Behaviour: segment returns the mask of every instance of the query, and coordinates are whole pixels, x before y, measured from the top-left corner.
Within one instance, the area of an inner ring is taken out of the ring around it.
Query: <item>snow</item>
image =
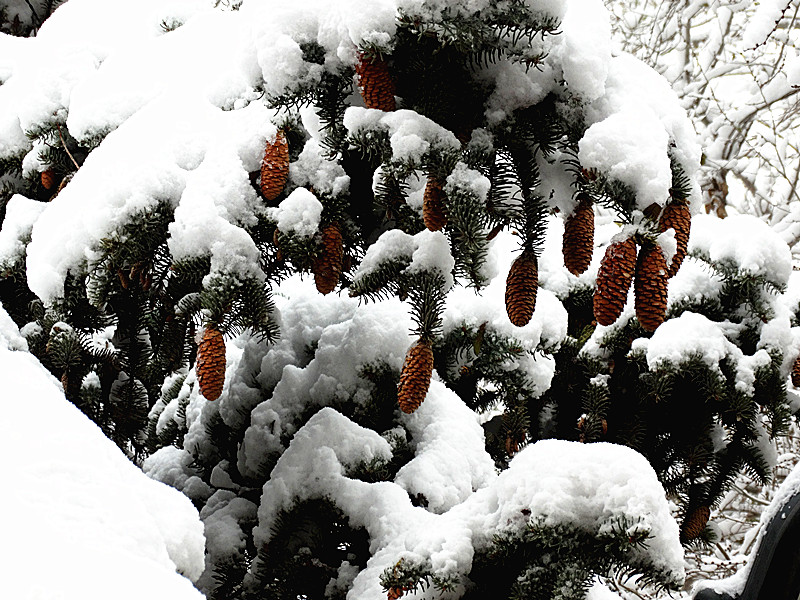
[[[297,188],[285,199],[281,202],[277,208],[269,209],[267,214],[277,222],[277,227],[282,233],[295,235],[301,237],[309,238],[314,236],[318,231],[323,206],[311,192],[304,188]]]
[[[443,231],[432,232],[426,229],[414,235],[410,235],[398,229],[392,229],[382,234],[368,249],[353,277],[354,283],[372,274],[388,263],[399,261],[408,263],[403,272],[410,275],[427,271],[444,277],[444,290],[450,289],[454,283],[452,272],[455,262],[450,252],[449,242]]]
[[[14,551],[4,553],[5,593],[14,598],[57,598],[65,600],[107,597],[110,589],[118,599],[150,598],[199,599],[204,596],[191,585],[202,573],[205,540],[202,524],[189,499],[159,482],[149,479],[84,415],[64,398],[60,385],[31,354],[19,350],[19,336],[4,311],[0,315],[0,375],[9,392],[3,395],[3,419],[0,425],[1,468],[8,488],[1,503],[4,514],[15,516],[4,524],[3,546]],[[31,557],[42,557],[42,549],[58,560],[47,560],[45,565]]]
[[[290,179],[297,186],[310,186],[315,192],[335,197],[346,192],[349,186],[349,177],[338,162],[327,160],[324,155],[324,150],[317,139],[312,138],[307,141],[301,153],[296,161],[290,164]],[[315,133],[319,123],[311,125],[304,119],[304,125],[311,128]]]
[[[588,101],[592,101],[603,95],[611,61],[611,29],[608,12],[600,0],[571,0],[567,5],[567,10],[561,26],[564,38],[561,57],[563,73],[568,89],[582,96]]]
[[[33,225],[47,204],[29,199],[19,194],[14,194],[6,205],[6,213],[0,229],[0,269],[9,269],[25,257],[26,243],[29,239]]]
[[[343,124],[353,137],[366,132],[382,131],[388,134],[393,159],[399,161],[407,161],[411,163],[420,163],[426,154],[434,150],[439,152],[460,151],[461,145],[453,133],[439,125],[430,119],[410,110],[399,110],[388,113],[379,110],[359,107],[349,107],[345,112]]]
[[[689,252],[696,252],[706,258],[755,277],[762,277],[781,288],[785,286],[792,272],[792,260],[790,248],[768,225],[756,217],[749,215],[734,215],[722,220],[710,215],[698,215],[692,219],[692,229],[689,244]]]

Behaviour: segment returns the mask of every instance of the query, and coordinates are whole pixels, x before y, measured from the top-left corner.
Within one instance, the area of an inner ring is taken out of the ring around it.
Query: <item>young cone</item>
[[[358,84],[361,95],[367,108],[372,108],[388,112],[395,110],[396,106],[394,94],[394,85],[386,62],[378,55],[368,58],[360,52],[355,68],[358,79]]]
[[[273,142],[267,143],[261,166],[261,188],[262,194],[267,201],[274,201],[284,189],[289,173],[289,151],[287,142],[283,131],[279,129]]]
[[[439,231],[447,224],[447,218],[444,207],[444,201],[445,195],[439,180],[433,176],[428,176],[423,198],[423,220],[426,228],[432,231]]]
[[[507,277],[505,296],[506,311],[511,323],[518,327],[526,325],[530,320],[534,311],[538,288],[538,266],[535,253],[525,250],[512,264]]]
[[[222,333],[215,326],[208,324],[198,347],[197,358],[195,367],[201,394],[208,400],[212,401],[217,399],[221,394],[224,382],[226,362],[225,351],[225,345]]]
[[[795,361],[792,369],[791,378],[792,384],[796,387],[800,387],[800,356],[798,356]]]
[[[601,325],[610,325],[615,322],[621,313],[627,300],[628,292],[636,267],[636,243],[630,238],[623,241],[613,243],[609,245],[601,262],[597,276],[595,293],[593,300],[595,321]]]
[[[635,305],[636,315],[642,327],[648,331],[653,331],[664,321],[667,304],[667,293],[668,281],[666,261],[661,248],[655,244],[646,244],[640,251],[636,267],[635,284]]]
[[[686,255],[690,233],[691,221],[691,214],[687,203],[680,201],[668,203],[664,208],[659,221],[659,230],[663,232],[671,228],[675,230],[675,237],[677,244],[676,252],[668,269],[668,277],[674,276],[679,269]]]
[[[578,205],[565,223],[562,248],[565,266],[573,275],[579,275],[587,269],[592,259],[594,240],[594,213],[591,201],[587,194],[581,194]]]
[[[706,506],[700,506],[688,513],[684,519],[680,529],[680,541],[683,543],[689,542],[697,538],[701,535],[707,524],[710,517],[710,509]]]
[[[41,183],[45,190],[51,190],[55,183],[55,173],[52,168],[48,168],[40,174]]]
[[[398,388],[398,403],[402,411],[408,414],[412,413],[421,405],[427,394],[432,374],[434,357],[430,342],[421,337],[407,352],[401,373]]]
[[[334,222],[324,227],[320,232],[321,239],[320,252],[311,265],[314,276],[315,284],[319,292],[323,294],[328,294],[336,288],[342,271],[343,253],[343,247],[341,231],[338,223]]]

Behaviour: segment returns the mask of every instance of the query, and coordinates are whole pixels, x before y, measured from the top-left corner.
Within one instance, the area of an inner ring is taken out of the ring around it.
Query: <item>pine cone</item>
[[[659,221],[659,230],[663,232],[670,228],[674,229],[677,248],[668,271],[668,277],[674,276],[679,269],[686,255],[690,233],[691,221],[691,214],[687,203],[682,201],[668,203],[664,208]]]
[[[221,394],[223,387],[225,376],[226,359],[225,354],[225,345],[222,333],[215,326],[208,324],[198,347],[196,363],[196,372],[201,394],[208,400],[212,401],[217,399]]]
[[[319,292],[323,294],[328,294],[336,288],[342,271],[343,247],[341,231],[338,223],[332,222],[320,231],[321,239],[321,249],[319,254],[312,263],[312,271],[314,275],[315,284]]]
[[[267,201],[274,201],[284,189],[289,173],[289,148],[283,131],[279,129],[273,142],[267,143],[261,166],[261,188],[262,194]]]
[[[629,289],[636,267],[636,245],[633,238],[613,243],[609,245],[601,262],[597,276],[594,298],[594,315],[597,322],[601,325],[610,325],[615,322],[620,315],[626,303]]]
[[[51,190],[55,183],[55,173],[52,168],[48,168],[42,172],[40,176],[42,185],[45,190]]]
[[[795,361],[792,369],[791,378],[792,384],[796,387],[800,387],[800,356],[798,356]]]
[[[376,55],[370,58],[366,57],[360,52],[355,68],[360,91],[366,107],[377,109],[388,112],[395,110],[396,106],[394,94],[394,85],[387,64],[381,57]]]
[[[642,327],[648,331],[654,331],[664,320],[667,304],[667,294],[668,280],[666,263],[664,255],[660,247],[655,244],[649,244],[641,248],[636,266],[635,287],[635,305],[636,315]]]
[[[538,266],[536,257],[534,253],[526,250],[513,262],[507,277],[505,296],[506,310],[511,323],[518,327],[526,325],[532,317],[535,307],[538,285]]]
[[[710,509],[706,506],[699,506],[687,514],[684,519],[680,529],[680,541],[683,543],[689,542],[699,537],[707,525],[710,517]]]
[[[420,338],[415,344],[410,347],[406,355],[400,377],[398,388],[398,403],[402,411],[408,414],[412,413],[419,407],[426,397],[430,383],[433,367],[433,352],[429,341]]]
[[[423,220],[426,228],[432,231],[439,231],[446,225],[447,221],[444,204],[445,195],[439,180],[432,175],[428,177],[423,198]]]
[[[594,213],[591,201],[588,195],[582,194],[579,198],[579,202],[572,214],[565,223],[562,249],[566,268],[574,275],[579,275],[587,269],[592,259],[594,240]]]

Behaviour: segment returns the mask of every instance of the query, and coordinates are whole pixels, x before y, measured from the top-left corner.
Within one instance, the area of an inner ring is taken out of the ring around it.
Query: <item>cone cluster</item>
[[[441,183],[438,178],[432,176],[428,176],[423,198],[423,220],[427,229],[431,231],[439,231],[447,224],[447,218],[444,203],[445,195]]]
[[[565,266],[573,275],[580,275],[588,268],[592,258],[594,242],[594,212],[591,200],[586,194],[580,194],[579,202],[572,214],[565,223],[562,248]]]
[[[636,267],[635,284],[635,307],[637,319],[643,328],[648,331],[654,331],[664,320],[667,304],[668,271],[664,255],[660,247],[656,244],[646,244],[640,251]]]
[[[595,321],[601,325],[611,325],[620,315],[625,305],[632,279],[636,269],[636,243],[631,237],[623,241],[615,242],[609,245],[601,262],[597,276],[596,289],[593,300]]]
[[[795,361],[792,369],[791,378],[792,384],[796,387],[800,387],[800,356],[798,356]]]
[[[328,294],[336,288],[342,271],[343,253],[343,242],[340,228],[338,222],[331,222],[320,231],[320,251],[312,264],[312,269],[317,290],[323,294]]]
[[[407,352],[401,373],[398,388],[398,403],[402,411],[408,414],[412,413],[421,405],[427,394],[432,374],[434,357],[430,342],[421,337]]]
[[[675,230],[675,239],[677,243],[676,251],[668,270],[668,277],[674,276],[679,269],[686,255],[690,233],[691,221],[691,214],[687,203],[682,201],[668,203],[664,208],[659,221],[659,230],[663,232],[671,228]]]
[[[226,362],[225,353],[225,345],[222,333],[215,326],[208,324],[198,347],[197,358],[195,368],[201,394],[208,400],[212,401],[217,399],[221,394],[224,382]]]
[[[710,509],[706,506],[699,506],[688,513],[684,519],[680,529],[680,541],[684,543],[689,542],[699,537],[707,525],[710,517]]]
[[[518,327],[526,325],[532,317],[535,307],[538,288],[538,266],[536,257],[533,252],[526,250],[512,263],[506,282],[505,301],[507,314],[511,323]]]
[[[289,173],[289,150],[287,141],[283,131],[279,129],[274,141],[267,143],[261,166],[261,193],[268,202],[276,199],[284,189]]]
[[[394,93],[395,89],[387,63],[377,55],[368,58],[360,53],[355,68],[358,79],[358,84],[362,97],[367,108],[372,108],[388,112],[395,110],[396,106]]]

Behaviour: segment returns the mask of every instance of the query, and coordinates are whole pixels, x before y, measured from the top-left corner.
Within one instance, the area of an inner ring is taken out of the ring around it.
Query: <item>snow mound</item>
[[[63,397],[60,384],[27,352],[13,352],[0,343],[0,374],[7,390],[2,399],[4,417],[0,423],[0,465],[7,487],[0,505],[5,515],[14,515],[4,524],[3,543],[8,552],[4,553],[5,593],[11,598],[56,598],[66,600],[106,597],[111,589],[117,599],[168,598],[175,600],[200,600],[204,596],[191,585],[203,571],[205,538],[199,516],[189,499],[166,485],[148,478],[86,417]],[[3,310],[0,314],[0,339],[8,339],[6,324],[7,316]],[[44,550],[51,559],[38,560]]]

